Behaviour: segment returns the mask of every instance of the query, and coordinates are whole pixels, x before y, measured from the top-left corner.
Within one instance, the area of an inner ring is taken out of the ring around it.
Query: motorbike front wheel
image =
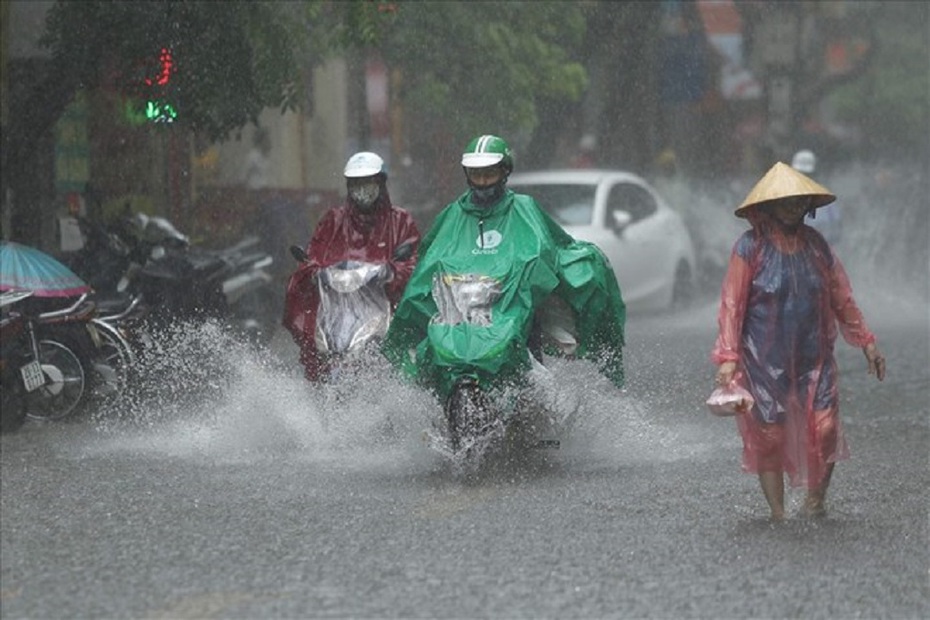
[[[76,353],[66,345],[52,340],[43,340],[38,343],[40,365],[45,379],[45,384],[25,395],[27,415],[32,419],[48,421],[59,420],[71,414],[79,404],[85,392],[86,383],[84,370]]]
[[[496,426],[496,420],[488,397],[476,382],[472,380],[462,380],[456,385],[447,401],[445,409],[450,445],[453,451],[457,453],[463,449],[467,450],[483,439],[489,436]]]
[[[96,353],[93,366],[101,377],[101,385],[97,388],[102,395],[109,396],[116,395],[123,392],[129,383],[130,372],[135,361],[135,355],[131,346],[117,328],[99,319],[94,319],[94,324],[100,339],[100,344]]]

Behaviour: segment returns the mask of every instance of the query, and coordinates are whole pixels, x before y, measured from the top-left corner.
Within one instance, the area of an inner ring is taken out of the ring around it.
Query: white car
[[[607,257],[616,275],[624,301],[631,312],[658,310],[687,304],[694,294],[696,278],[695,250],[689,232],[680,215],[668,206],[652,186],[639,176],[626,171],[570,169],[515,173],[510,176],[508,187],[519,193],[528,194],[574,238],[595,243]]]

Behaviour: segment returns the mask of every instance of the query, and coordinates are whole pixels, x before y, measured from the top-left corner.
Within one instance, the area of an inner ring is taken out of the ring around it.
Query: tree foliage
[[[48,143],[53,127],[78,91],[102,92],[139,103],[150,98],[166,102],[176,110],[179,127],[219,141],[230,136],[233,131],[257,119],[264,108],[292,109],[303,101],[311,66],[350,47],[376,44],[383,28],[393,20],[392,4],[362,0],[251,1],[155,0],[59,0],[48,10],[42,43],[50,50],[50,61],[29,60],[16,66],[16,87],[10,97],[10,120],[2,127],[2,181],[4,196],[11,189],[13,234],[26,239],[36,239],[41,223],[40,211],[30,207],[47,196]],[[159,58],[164,48],[169,51],[173,65],[168,83],[158,84]]]
[[[853,8],[864,13],[876,32],[876,57],[866,72],[855,81],[840,88],[832,97],[840,120],[861,127],[866,148],[885,155],[905,154],[928,156],[928,136],[930,132],[930,6],[924,3],[898,2],[854,4]]]
[[[455,137],[492,128],[531,131],[539,121],[538,107],[541,100],[578,100],[586,85],[586,72],[572,54],[584,35],[585,21],[575,2],[418,2],[324,1],[294,2],[131,0],[122,2],[59,0],[50,11],[44,42],[52,52],[52,65],[61,69],[56,81],[67,94],[80,88],[106,88],[141,98],[158,97],[173,101],[186,126],[218,140],[256,118],[266,106],[288,110],[300,104],[309,63],[354,48],[380,49],[390,65],[404,72],[401,96],[412,117],[441,120]],[[162,47],[171,50],[176,70],[168,84],[153,88],[144,83],[158,69],[152,65]]]
[[[379,49],[389,64],[402,70],[403,80],[400,95],[410,116],[422,123],[437,122],[456,140],[462,141],[474,133],[532,131],[539,122],[539,105],[544,99],[578,100],[588,83],[585,69],[572,54],[584,35],[584,19],[577,4],[565,2],[410,2],[397,2],[397,17],[385,34]]]
[[[61,87],[72,91],[77,87],[114,89],[129,96],[162,98],[173,102],[187,127],[217,139],[255,119],[266,106],[290,110],[300,103],[307,66],[348,47],[376,43],[381,23],[390,20],[391,13],[382,10],[385,4],[370,2],[259,2],[235,0],[220,2],[159,0],[114,2],[94,0],[61,0],[49,12],[44,43],[51,50],[53,66],[65,69]],[[175,71],[167,85],[145,85],[158,70],[153,64],[162,48],[171,50]]]

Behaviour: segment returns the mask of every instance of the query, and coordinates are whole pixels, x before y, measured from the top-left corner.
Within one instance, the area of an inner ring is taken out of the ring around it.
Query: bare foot
[[[808,495],[805,501],[801,512],[802,516],[809,518],[822,518],[826,516],[826,510],[823,498],[815,495]]]

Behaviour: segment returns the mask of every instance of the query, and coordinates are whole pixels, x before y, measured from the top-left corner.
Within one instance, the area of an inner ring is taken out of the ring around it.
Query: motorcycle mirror
[[[401,244],[395,248],[393,255],[394,260],[405,260],[410,257],[413,253],[413,244],[409,241]]]
[[[291,245],[289,249],[291,254],[297,262],[304,262],[308,260],[308,257],[305,251],[300,247],[296,245]]]

